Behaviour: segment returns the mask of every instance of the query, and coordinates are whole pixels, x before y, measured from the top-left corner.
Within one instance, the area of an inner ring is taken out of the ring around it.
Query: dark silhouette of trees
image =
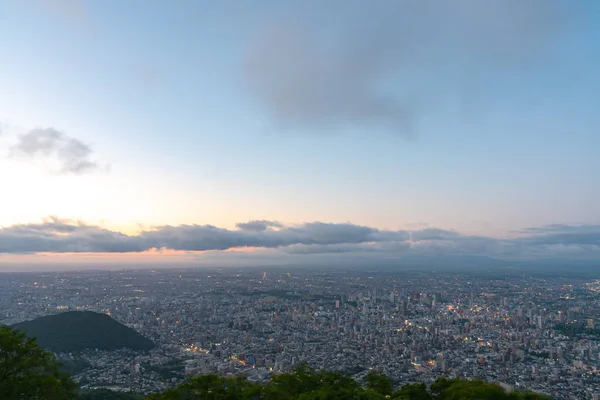
[[[60,365],[53,354],[46,351],[38,346],[35,339],[27,338],[25,334],[7,326],[0,326],[0,397],[5,400],[67,400],[77,398],[76,386],[69,376],[60,370]]]
[[[373,372],[366,374],[364,388],[355,380],[338,372],[326,371],[316,371],[304,364],[290,373],[277,375],[266,385],[253,384],[242,378],[225,378],[214,375],[207,375],[195,377],[178,387],[159,394],[149,396],[147,400],[384,400],[388,399],[397,400],[544,400],[552,398],[541,394],[516,392],[508,393],[498,385],[477,380],[473,381],[440,378],[428,388],[424,383],[407,384],[394,392],[392,381],[384,375]]]
[[[393,384],[391,380],[386,376],[377,372],[371,371],[365,377],[365,384],[366,388],[374,391],[383,396],[391,395],[393,391]]]

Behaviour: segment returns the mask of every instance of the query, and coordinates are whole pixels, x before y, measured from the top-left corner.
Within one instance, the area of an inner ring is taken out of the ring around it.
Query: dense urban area
[[[277,268],[263,269],[212,269],[97,271],[53,273],[17,273],[0,275],[0,324],[11,325],[43,316],[76,310],[87,310],[106,314],[156,343],[151,350],[86,350],[57,354],[80,387],[151,393],[174,387],[191,375],[215,373],[225,376],[246,376],[252,383],[266,383],[276,374],[288,371],[303,362],[315,368],[339,371],[361,380],[370,371],[378,371],[390,377],[398,385],[415,382],[433,382],[437,377],[480,379],[497,383],[506,389],[527,389],[548,394],[557,399],[600,399],[600,281],[589,274],[563,276],[522,271],[470,272],[445,271],[424,273],[408,269],[393,271],[378,270]]]

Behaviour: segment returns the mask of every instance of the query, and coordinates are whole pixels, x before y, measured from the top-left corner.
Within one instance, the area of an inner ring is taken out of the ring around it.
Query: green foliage
[[[107,389],[97,389],[81,393],[77,399],[78,400],[143,400],[144,397],[141,395],[133,393],[122,392],[118,392]]]
[[[87,349],[113,350],[124,348],[139,350],[147,350],[154,347],[154,343],[130,328],[114,320],[107,315],[88,311],[81,312],[73,311],[38,318],[34,320],[16,324],[14,328],[26,332],[28,336],[35,337],[40,345],[55,352],[75,352]]]
[[[451,385],[442,392],[440,399],[443,400],[502,400],[511,398],[504,389],[497,385],[488,383],[481,381],[454,381]]]
[[[235,400],[252,399],[253,393],[260,393],[260,388],[244,379],[240,378],[224,378],[217,375],[203,375],[194,378],[174,389],[168,390],[162,393],[148,396],[147,400]]]
[[[432,394],[437,397],[440,397],[443,392],[450,387],[455,383],[459,382],[459,379],[453,379],[451,380],[443,377],[439,377],[433,384],[432,382],[430,389]]]
[[[38,346],[35,339],[28,339],[25,334],[9,327],[0,326],[0,395],[3,400],[19,400],[23,399],[34,400],[70,400],[76,397],[76,386],[69,376],[60,370],[60,365],[53,354],[47,352]]]
[[[409,384],[402,387],[401,389],[394,393],[393,398],[395,400],[433,400],[434,397],[430,393],[424,383],[416,383],[414,384]]]
[[[384,396],[392,394],[393,389],[393,385],[391,380],[386,376],[373,371],[370,371],[365,377],[366,384],[366,388],[374,391]]]
[[[431,391],[434,395],[433,398],[441,400],[535,400],[548,400],[552,397],[540,394],[528,392],[520,392],[516,391],[508,393],[502,388],[496,384],[484,382],[480,380],[468,381],[457,379],[450,380],[443,378],[439,378],[431,386]]]
[[[214,375],[206,375],[193,378],[178,387],[159,394],[149,396],[147,400],[384,400],[388,399],[397,400],[545,400],[550,398],[536,393],[505,392],[499,385],[478,381],[469,381],[440,378],[428,388],[424,383],[418,383],[406,385],[394,392],[391,380],[385,376],[374,372],[367,374],[365,378],[366,383],[364,389],[357,381],[340,373],[328,371],[316,371],[305,365],[301,365],[290,373],[277,375],[266,385],[255,385],[242,378],[225,378]]]

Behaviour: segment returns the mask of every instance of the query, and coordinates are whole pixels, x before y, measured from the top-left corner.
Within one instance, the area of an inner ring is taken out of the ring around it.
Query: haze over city
[[[600,258],[599,96],[600,90],[600,4],[595,1],[378,1],[368,6],[362,1],[144,2],[53,0],[0,1],[0,182],[0,270],[118,267],[123,263],[215,265],[312,264],[422,262],[433,259],[459,260],[558,260],[594,261]]]

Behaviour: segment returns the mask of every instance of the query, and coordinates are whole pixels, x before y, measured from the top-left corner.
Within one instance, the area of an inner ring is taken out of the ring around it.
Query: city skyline
[[[595,71],[600,51],[600,6],[594,1],[460,1],[444,4],[430,1],[380,2],[370,8],[359,2],[256,2],[251,5],[230,1],[208,4],[193,1],[128,3],[67,0],[0,1],[0,51],[0,181],[4,182],[0,203],[0,268],[31,263],[154,261],[217,262],[220,257],[230,263],[295,262],[363,257],[367,260],[428,256],[480,256],[506,260],[557,259],[594,260],[600,258],[600,161],[595,153],[598,146],[600,76]]]

